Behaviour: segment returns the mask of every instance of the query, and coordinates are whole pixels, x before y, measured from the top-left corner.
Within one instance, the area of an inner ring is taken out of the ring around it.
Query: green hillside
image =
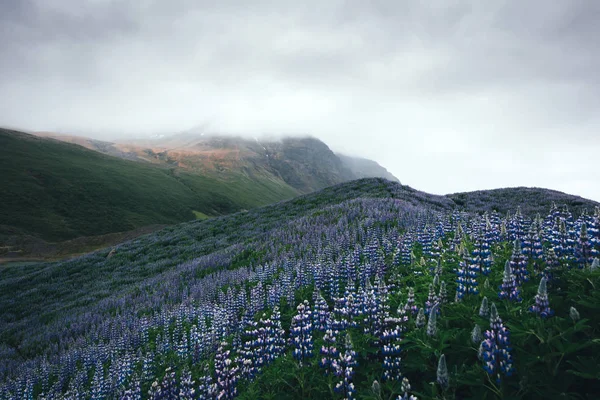
[[[297,192],[282,181],[270,179],[250,179],[241,175],[229,175],[227,180],[183,173],[177,170],[124,160],[86,149],[80,146],[0,128],[0,240],[2,236],[31,235],[51,241],[58,241],[83,236],[89,236],[129,230],[152,224],[170,224],[195,219],[194,210],[212,217],[274,202],[293,197]]]

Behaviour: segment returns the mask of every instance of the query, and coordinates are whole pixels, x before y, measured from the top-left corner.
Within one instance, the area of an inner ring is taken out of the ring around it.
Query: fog
[[[0,2],[0,125],[27,130],[51,131],[110,139],[182,132],[200,126],[207,131],[241,135],[312,135],[326,142],[333,150],[376,160],[407,185],[436,194],[511,186],[535,186],[556,189],[600,201],[600,112],[600,2],[594,1],[378,1],[208,1],[10,0]]]

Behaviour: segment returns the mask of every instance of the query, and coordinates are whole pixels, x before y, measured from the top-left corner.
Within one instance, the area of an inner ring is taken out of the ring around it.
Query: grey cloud
[[[536,185],[577,192],[600,200],[596,185],[598,176],[588,172],[576,184],[563,171],[592,171],[600,147],[599,84],[600,2],[579,0],[489,1],[462,0],[440,1],[277,1],[109,0],[17,1],[0,2],[0,92],[0,123],[32,129],[89,132],[102,137],[157,131],[177,132],[207,121],[216,130],[239,134],[276,133],[311,133],[338,149],[377,159],[409,185],[439,193],[506,185]]]

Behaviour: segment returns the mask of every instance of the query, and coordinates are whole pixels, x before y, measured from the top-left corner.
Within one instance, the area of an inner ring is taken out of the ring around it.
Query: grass
[[[195,214],[196,219],[203,220],[210,218],[211,217],[201,212],[194,210],[193,209],[194,216]]]
[[[0,240],[20,235],[31,235],[49,241],[61,241],[77,237],[127,231],[153,224],[170,224],[197,219],[195,211],[207,215],[222,215],[275,202],[295,196],[297,192],[283,182],[259,177],[254,180],[240,175],[229,175],[226,180],[218,176],[204,176],[187,173],[182,170],[129,161],[105,155],[75,145],[13,131],[0,130],[0,205]]]

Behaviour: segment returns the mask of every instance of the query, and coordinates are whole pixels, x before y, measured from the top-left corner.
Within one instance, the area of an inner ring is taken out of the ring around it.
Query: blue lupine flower
[[[511,301],[521,301],[520,290],[518,289],[516,279],[512,271],[511,264],[508,260],[505,265],[503,280],[501,287],[500,285],[499,299],[508,299]]]
[[[430,283],[429,288],[428,298],[425,304],[425,314],[428,315],[435,304],[438,303],[438,298],[435,292],[434,285]],[[438,311],[439,313],[439,308]]]
[[[409,289],[407,301],[405,308],[408,313],[412,315],[416,315],[418,312],[418,308],[415,303],[415,297],[414,288],[409,288]]]
[[[538,314],[544,318],[551,316],[554,314],[553,310],[549,306],[549,302],[548,298],[546,282],[546,278],[542,277],[539,285],[537,294],[535,297],[535,304],[530,307],[530,311],[534,312]]]
[[[527,261],[521,250],[521,243],[519,240],[515,240],[514,243],[513,252],[510,261],[510,265],[516,281],[516,284],[519,285],[529,280],[529,273],[527,269]]]
[[[311,313],[309,304],[306,300],[297,306],[297,314],[293,317],[290,331],[291,341],[294,348],[293,355],[299,362],[301,366],[303,361],[312,356],[313,348],[313,342],[311,317]]]
[[[321,348],[320,352],[321,356],[321,360],[319,361],[319,365],[326,370],[326,374],[333,371],[333,361],[337,358],[339,353],[336,346],[337,337],[336,336],[337,332],[331,329],[327,329],[323,338],[324,343]]]
[[[381,337],[382,348],[384,375],[384,379],[389,380],[398,380],[401,376],[401,356],[400,358],[401,348],[400,344],[402,331],[399,325],[394,328],[384,330]]]
[[[340,352],[338,358],[334,361],[332,365],[335,372],[335,375],[341,379],[334,388],[335,391],[341,394],[344,398],[349,400],[354,398],[355,388],[354,384],[352,380],[355,372],[354,369],[358,364],[356,358],[356,353],[353,349],[352,343],[349,334],[346,334],[345,347],[343,352]]]
[[[491,307],[490,326],[490,330],[486,330],[484,334],[485,339],[482,342],[480,351],[484,370],[490,375],[495,375],[497,383],[501,381],[501,374],[508,376],[512,375],[514,369],[510,352],[510,333],[503,323],[499,315],[494,303]]]

